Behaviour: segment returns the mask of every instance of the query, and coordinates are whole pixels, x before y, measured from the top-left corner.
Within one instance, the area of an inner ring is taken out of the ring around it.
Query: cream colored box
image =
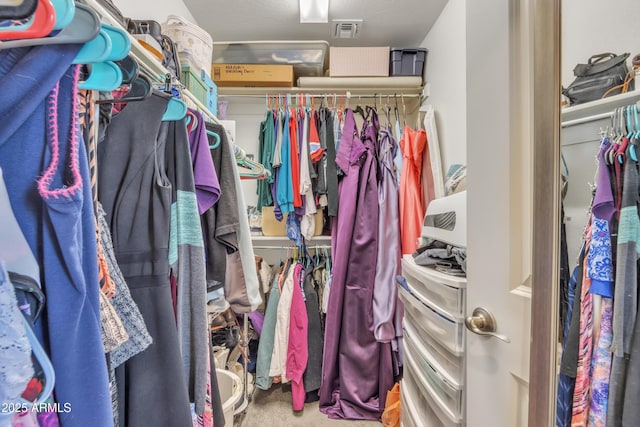
[[[342,77],[389,76],[390,47],[331,47],[329,60],[330,64],[330,77]]]

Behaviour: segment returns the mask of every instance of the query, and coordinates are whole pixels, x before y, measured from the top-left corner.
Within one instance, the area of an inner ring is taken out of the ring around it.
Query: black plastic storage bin
[[[390,76],[422,76],[428,50],[424,48],[392,48],[390,52]]]

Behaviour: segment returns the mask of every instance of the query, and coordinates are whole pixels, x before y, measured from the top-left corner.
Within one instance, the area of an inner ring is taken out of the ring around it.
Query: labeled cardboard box
[[[372,76],[379,77],[384,77],[389,76],[389,71],[390,47],[330,47],[330,55],[329,59],[330,77],[368,77]]]
[[[294,83],[294,74],[292,65],[241,64],[213,64],[212,69],[211,76],[214,82],[220,87],[293,87]]]
[[[286,224],[287,214],[283,214],[283,220],[278,222],[275,216],[273,206],[262,206],[262,234],[265,236],[287,236],[286,229]],[[324,218],[322,208],[319,208],[315,216],[315,227],[314,236],[318,236],[322,234]]]

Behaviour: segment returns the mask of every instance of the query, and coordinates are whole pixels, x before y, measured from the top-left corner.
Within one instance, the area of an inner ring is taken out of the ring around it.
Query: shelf
[[[280,247],[294,247],[295,243],[285,236],[251,236],[252,242],[254,246],[279,248]],[[331,244],[331,236],[314,236],[313,239],[306,241],[307,245],[311,247],[318,245],[326,246]]]
[[[640,100],[640,90],[635,90],[623,94],[617,95],[571,107],[566,107],[561,110],[561,117],[562,127],[566,127],[605,118],[611,115],[615,108],[625,106],[631,104]]]
[[[218,96],[260,96],[280,94],[294,94],[307,93],[316,95],[333,94],[341,95],[364,96],[380,95],[384,96],[397,94],[413,97],[421,96],[423,88],[421,77],[304,77],[300,77],[298,81],[299,86],[290,88],[274,87],[218,87]]]
[[[99,4],[97,0],[82,0],[83,3],[91,7],[100,17],[102,22],[116,27],[124,31],[128,36],[131,42],[131,54],[137,61],[140,65],[144,67],[158,78],[158,81],[162,81],[163,76],[167,74],[168,70],[147,50],[121,25],[119,21],[112,16],[109,11]],[[215,123],[220,123],[217,117],[211,113],[203,103],[195,97],[192,93],[182,86],[182,95],[194,104],[198,110]]]

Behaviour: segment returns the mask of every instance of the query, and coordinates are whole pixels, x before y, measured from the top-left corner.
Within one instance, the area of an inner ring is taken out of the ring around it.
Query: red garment
[[[311,144],[314,143],[320,143],[320,140],[316,124],[316,112],[312,111],[310,115],[309,134],[309,141]]]
[[[308,319],[305,301],[302,294],[301,285],[304,279],[305,273],[300,264],[295,266],[293,292],[290,313],[290,321],[286,368],[286,377],[291,379],[292,387],[292,405],[294,411],[301,411],[304,407],[305,399],[306,395],[303,380],[303,375],[306,369],[308,360]]]
[[[290,152],[291,160],[291,170],[294,200],[294,208],[302,208],[302,199],[300,189],[300,165],[298,145],[298,141],[297,120],[295,112],[293,110],[289,122],[289,126],[291,146]]]
[[[401,174],[400,199],[400,217],[403,254],[412,254],[417,248],[417,240],[420,236],[426,208],[421,183],[421,179],[423,160],[423,152],[428,144],[425,129],[415,130],[405,126],[402,139],[399,144],[403,155],[403,164]]]

